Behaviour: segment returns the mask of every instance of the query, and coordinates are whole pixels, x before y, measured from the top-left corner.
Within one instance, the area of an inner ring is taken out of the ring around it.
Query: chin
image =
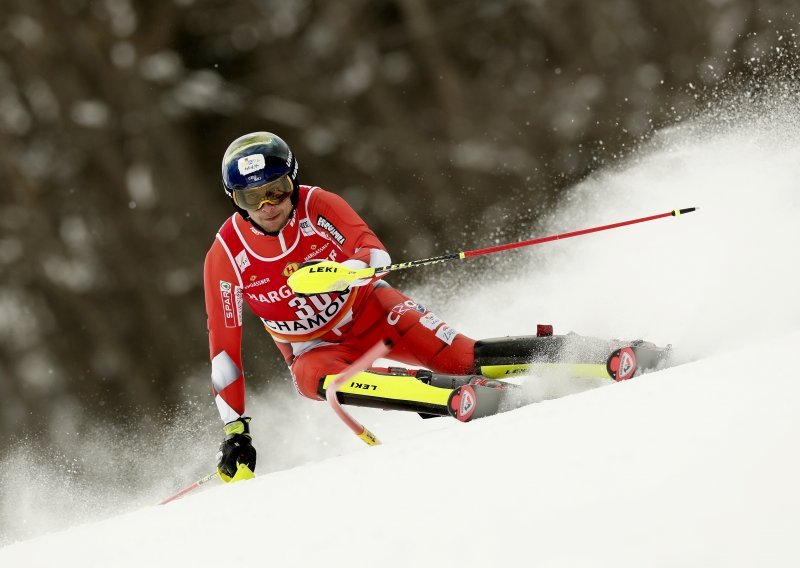
[[[279,217],[278,219],[272,219],[267,221],[258,219],[253,216],[253,219],[264,231],[273,233],[281,230],[285,226],[288,219]]]

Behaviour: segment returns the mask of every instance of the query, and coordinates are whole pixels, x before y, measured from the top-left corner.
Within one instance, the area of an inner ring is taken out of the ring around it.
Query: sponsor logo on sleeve
[[[237,316],[236,325],[241,326],[242,322],[243,300],[243,291],[241,287],[236,286],[234,289],[235,291],[235,298],[237,310]]]
[[[346,239],[338,229],[328,220],[322,215],[318,215],[317,226],[329,233],[333,240],[337,242],[341,246],[343,246],[346,240]]]
[[[220,290],[225,326],[227,328],[233,328],[238,327],[238,322],[237,315],[240,311],[241,299],[241,290],[237,290],[238,294],[234,294],[233,288],[232,284],[224,281],[220,281]]]
[[[454,339],[458,332],[453,328],[447,325],[443,325],[435,333],[436,337],[448,345],[452,345]]]
[[[423,317],[419,319],[419,323],[424,327],[432,331],[436,329],[443,321],[442,319],[437,316],[432,312],[430,312]]]
[[[246,268],[250,266],[250,262],[245,250],[243,250],[234,258],[239,268],[240,272],[244,272]]]
[[[387,322],[391,325],[396,325],[402,315],[408,311],[416,308],[417,304],[411,300],[407,300],[394,306],[390,312],[387,317]]]

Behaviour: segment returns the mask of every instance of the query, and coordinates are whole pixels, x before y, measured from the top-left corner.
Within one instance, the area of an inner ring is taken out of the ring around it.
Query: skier
[[[272,337],[290,369],[294,384],[301,396],[322,401],[328,383],[377,341],[392,341],[390,359],[426,369],[419,371],[396,368],[370,370],[339,390],[342,403],[417,412],[426,417],[449,414],[465,421],[482,415],[474,405],[464,405],[463,389],[498,389],[504,384],[484,378],[526,371],[532,359],[551,366],[567,360],[606,375],[606,361],[614,346],[608,342],[581,337],[569,347],[564,336],[553,336],[550,326],[539,326],[537,336],[500,338],[477,342],[455,330],[434,313],[398,291],[378,276],[354,283],[338,292],[304,296],[293,293],[286,280],[303,265],[319,261],[332,261],[353,269],[391,265],[389,253],[373,231],[341,197],[324,189],[298,183],[298,160],[284,140],[269,132],[253,132],[231,142],[222,160],[222,184],[236,212],[222,224],[205,260],[204,279],[214,398],[224,425],[225,436],[217,457],[219,475],[225,482],[251,477],[257,461],[245,409],[245,383],[241,359],[242,309],[245,302]],[[611,374],[632,375],[635,369],[618,356]]]

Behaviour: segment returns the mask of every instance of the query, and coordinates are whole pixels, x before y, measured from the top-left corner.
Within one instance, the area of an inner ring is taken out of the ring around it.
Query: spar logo
[[[222,308],[225,326],[227,328],[233,328],[238,327],[240,319],[236,315],[241,313],[241,291],[237,286],[235,294],[232,284],[224,281],[220,281],[220,289]]]

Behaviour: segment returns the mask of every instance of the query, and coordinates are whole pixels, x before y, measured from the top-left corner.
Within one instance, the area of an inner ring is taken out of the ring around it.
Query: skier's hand
[[[237,481],[254,477],[253,473],[256,465],[256,451],[252,444],[252,438],[249,431],[250,417],[243,417],[225,425],[224,430],[226,435],[221,444],[217,456],[218,463],[217,467],[220,478],[225,482]]]

